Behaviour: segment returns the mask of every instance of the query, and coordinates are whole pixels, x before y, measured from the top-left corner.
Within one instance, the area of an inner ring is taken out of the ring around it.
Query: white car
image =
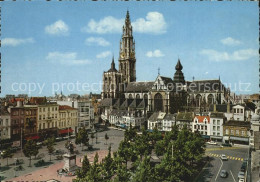
[[[239,171],[238,176],[239,181],[241,179],[245,179],[245,173],[241,171]]]
[[[207,141],[207,144],[212,145],[217,145],[217,143],[213,141],[209,141],[208,143]]]
[[[228,159],[225,154],[222,154],[220,158],[221,158],[222,161],[227,161]]]

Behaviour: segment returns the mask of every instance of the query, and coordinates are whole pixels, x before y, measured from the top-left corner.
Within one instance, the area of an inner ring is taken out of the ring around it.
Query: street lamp
[[[17,158],[14,158],[15,164],[14,173],[14,177],[16,177],[16,166]]]

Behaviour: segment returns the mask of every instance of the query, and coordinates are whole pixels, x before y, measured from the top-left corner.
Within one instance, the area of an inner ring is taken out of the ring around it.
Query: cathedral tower
[[[125,24],[123,27],[123,32],[122,37],[120,43],[119,62],[119,72],[122,73],[123,77],[122,78],[122,83],[136,82],[136,68],[135,49],[135,44],[132,33],[132,28],[129,13],[129,11],[127,11],[125,22]]]

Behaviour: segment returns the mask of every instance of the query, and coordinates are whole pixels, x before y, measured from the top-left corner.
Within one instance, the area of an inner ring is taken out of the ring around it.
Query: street
[[[197,180],[197,182],[202,182],[200,181],[207,182],[238,182],[238,173],[244,160],[248,157],[248,150],[247,146],[241,146],[227,147],[221,148],[223,147],[217,146],[207,145],[206,150],[206,155],[210,156],[209,157],[209,161],[208,164],[204,167],[202,172]],[[226,178],[221,178],[220,175],[220,171],[225,169],[228,173],[228,177]],[[225,154],[227,156],[228,160],[223,162],[220,158],[221,154]]]

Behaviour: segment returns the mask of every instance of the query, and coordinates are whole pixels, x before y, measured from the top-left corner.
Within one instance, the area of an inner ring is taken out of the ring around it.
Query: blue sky
[[[156,79],[159,66],[161,75],[173,78],[175,71],[175,66],[179,57],[184,68],[183,72],[186,80],[192,80],[193,75],[196,80],[221,78],[222,82],[229,84],[237,94],[250,94],[259,92],[259,60],[258,51],[259,47],[258,36],[258,9],[257,2],[14,2],[1,2],[2,20],[2,33],[1,37],[2,43],[1,51],[2,55],[2,94],[0,95],[26,93],[32,96],[52,95],[56,90],[59,94],[62,88],[64,94],[78,93],[85,94],[91,91],[96,93],[101,92],[96,84],[101,82],[103,72],[109,69],[113,53],[118,67],[119,44],[122,32],[122,27],[127,9],[129,10],[136,44],[137,76],[137,81],[151,81]],[[242,85],[238,91],[239,83],[249,83]]]

